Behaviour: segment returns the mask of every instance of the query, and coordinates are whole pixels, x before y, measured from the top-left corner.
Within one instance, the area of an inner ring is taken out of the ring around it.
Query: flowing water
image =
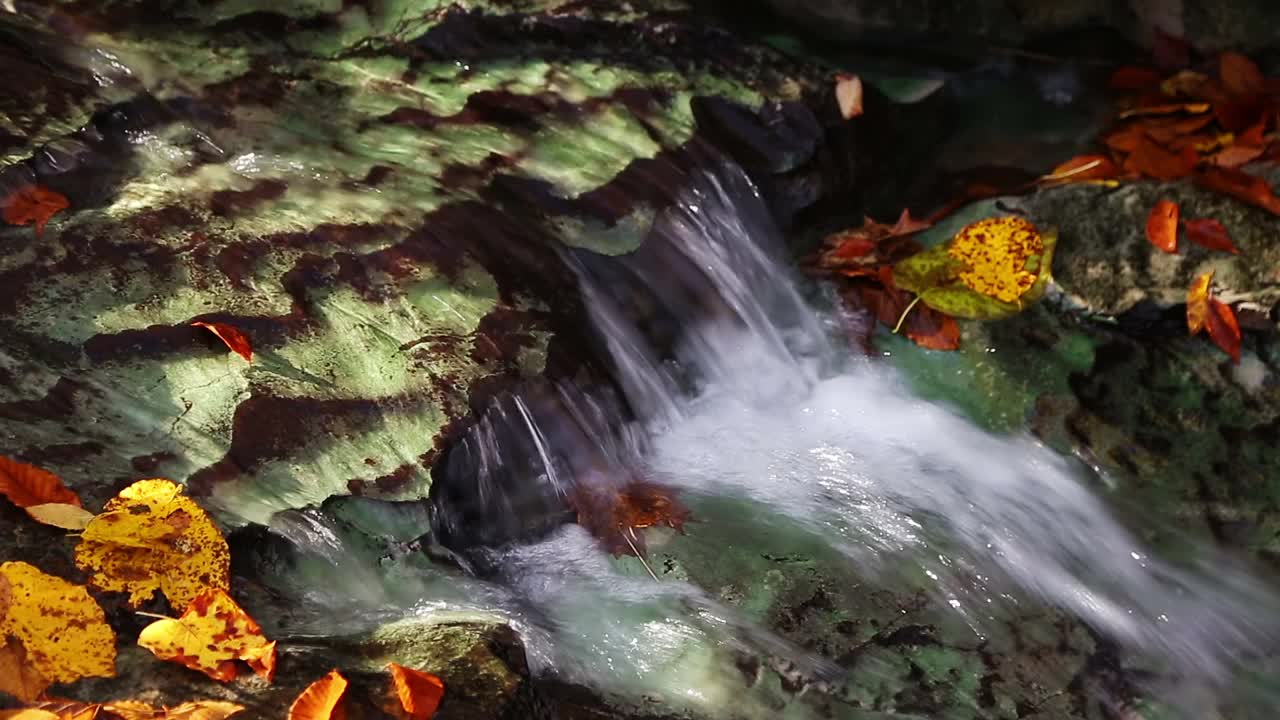
[[[1027,606],[1061,607],[1150,669],[1153,689],[1193,716],[1226,689],[1239,666],[1274,647],[1280,633],[1272,591],[1208,547],[1193,548],[1175,563],[1161,559],[1116,519],[1082,467],[1023,435],[989,435],[947,408],[915,398],[888,362],[853,356],[832,339],[835,317],[809,303],[781,257],[782,246],[761,197],[739,168],[720,162],[692,177],[675,204],[660,215],[645,246],[628,257],[610,258],[575,251],[569,255],[620,392],[566,383],[502,397],[449,455],[445,478],[433,492],[434,541],[464,569],[397,570],[402,589],[423,611],[466,608],[498,613],[523,630],[536,667],[612,692],[729,716],[778,716],[779,690],[760,682],[748,693],[741,658],[753,655],[796,683],[840,696],[850,679],[834,662],[802,649],[762,624],[764,601],[723,591],[755,556],[798,552],[851,585],[925,590],[975,644],[995,638]],[[655,481],[678,489],[698,520],[685,538],[668,531],[646,531],[674,566],[705,570],[659,574],[655,583],[633,559],[612,560],[581,527],[567,523],[564,500],[578,485]],[[314,547],[324,523],[304,513],[281,525],[282,532]],[[1277,706],[1264,699],[1256,712],[1269,717]],[[784,715],[803,717],[806,710],[790,702]],[[371,592],[356,579],[352,594]],[[726,576],[710,585],[718,565]]]

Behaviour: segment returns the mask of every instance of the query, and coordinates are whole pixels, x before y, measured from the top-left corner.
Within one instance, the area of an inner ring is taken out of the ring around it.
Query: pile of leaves
[[[116,672],[117,638],[95,594],[123,592],[134,609],[161,595],[171,607],[185,608],[178,617],[159,616],[138,635],[137,643],[161,660],[174,662],[223,683],[235,681],[245,667],[269,684],[276,673],[277,646],[230,595],[230,553],[226,541],[211,517],[175,483],[166,479],[142,479],[124,488],[96,514],[84,509],[80,498],[53,473],[0,455],[0,494],[27,512],[33,521],[80,532],[74,552],[76,566],[88,576],[87,585],[79,585],[23,562],[0,563],[0,690],[29,705],[24,710],[0,711],[0,720],[183,718],[187,720],[220,720],[243,711],[241,706],[223,701],[197,700],[165,709],[128,699],[89,704],[48,697],[50,686],[89,677],[114,677]],[[392,664],[389,680],[403,718],[425,720],[433,715],[444,694],[443,682],[430,673]],[[346,683],[336,669],[303,692],[290,711],[288,720],[331,720],[342,716]]]

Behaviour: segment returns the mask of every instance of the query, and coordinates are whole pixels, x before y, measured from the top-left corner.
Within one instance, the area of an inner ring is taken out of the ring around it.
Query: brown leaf
[[[1188,238],[1197,244],[1211,250],[1218,250],[1235,254],[1239,252],[1232,242],[1226,229],[1220,222],[1214,219],[1204,218],[1185,221],[1184,225]]]
[[[1148,119],[1140,124],[1146,135],[1159,144],[1167,145],[1182,137],[1198,132],[1213,122],[1213,116],[1206,114],[1189,117],[1169,118],[1158,118]]]
[[[310,685],[294,700],[288,711],[287,720],[344,720],[345,716],[344,698],[349,682],[335,669]]]
[[[1206,319],[1206,327],[1213,342],[1226,353],[1238,364],[1241,358],[1241,332],[1234,311],[1230,306],[1210,297],[1209,302],[1209,312]]]
[[[1226,194],[1268,211],[1276,215],[1280,215],[1280,199],[1274,194],[1270,185],[1266,180],[1254,176],[1237,169],[1217,166],[1206,166],[1196,173],[1194,179],[1197,184],[1208,189]]]
[[[1190,175],[1200,160],[1194,149],[1186,148],[1180,153],[1174,154],[1144,136],[1139,141],[1134,151],[1126,159],[1124,165],[1125,170],[1161,180],[1174,180]]]
[[[605,550],[616,556],[625,555],[641,556],[645,550],[644,539],[633,530],[656,526],[666,526],[681,532],[689,517],[689,511],[676,497],[675,490],[644,480],[633,480],[624,486],[619,487],[578,484],[568,500],[569,507],[577,514],[577,522],[597,538]]]
[[[69,202],[65,196],[38,185],[27,185],[0,201],[0,215],[7,224],[22,226],[34,223],[37,236],[41,235],[46,224],[52,216],[69,207]]]
[[[1222,82],[1227,91],[1235,95],[1254,95],[1266,92],[1267,86],[1265,78],[1256,64],[1248,57],[1240,53],[1228,51],[1223,53],[1219,59],[1219,71]]]
[[[863,100],[864,93],[863,84],[859,76],[855,74],[841,74],[836,77],[835,94],[842,117],[847,120],[860,116],[864,113]]]
[[[7,637],[0,646],[0,693],[7,693],[24,702],[31,702],[37,699],[51,683],[28,660],[26,650],[21,641],[13,637]]]
[[[433,674],[399,665],[391,662],[388,666],[400,704],[411,720],[427,720],[433,716],[440,703],[445,691],[443,682]]]
[[[0,495],[4,495],[15,505],[22,508],[49,503],[61,503],[80,506],[81,502],[77,495],[63,484],[60,478],[52,473],[28,464],[19,462],[4,456],[0,456]]]
[[[1164,76],[1152,69],[1134,66],[1125,66],[1117,69],[1109,78],[1108,86],[1111,90],[1122,91],[1134,91],[1145,90],[1160,84]]]
[[[1152,245],[1167,253],[1175,253],[1177,249],[1177,232],[1179,213],[1179,208],[1177,204],[1167,199],[1161,199],[1152,208],[1147,218],[1145,230],[1147,238]]]
[[[879,274],[880,285],[863,285],[859,290],[863,304],[874,314],[881,324],[891,329],[897,328],[900,319],[902,324],[899,330],[920,347],[933,350],[951,351],[959,348],[959,327],[954,319],[922,303],[916,303],[912,306],[915,296],[911,293],[897,288],[892,281],[892,268],[884,266]]]
[[[851,277],[874,274],[879,266],[892,263],[917,251],[919,246],[905,238],[932,225],[913,218],[905,208],[892,227],[865,217],[862,227],[843,231],[827,236],[823,242],[824,249],[815,264],[819,268]]]
[[[249,362],[252,362],[252,346],[248,337],[237,328],[227,323],[195,321],[191,325],[207,329],[217,336],[228,348]]]

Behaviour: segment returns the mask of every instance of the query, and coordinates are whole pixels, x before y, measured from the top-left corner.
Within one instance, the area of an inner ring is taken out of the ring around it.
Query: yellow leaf
[[[205,700],[185,703],[168,709],[162,717],[168,720],[222,720],[243,711],[244,707],[230,702]]]
[[[47,503],[29,506],[25,510],[29,516],[41,523],[69,530],[83,530],[94,516],[92,513],[78,506],[64,503]]]
[[[261,676],[270,681],[274,674],[276,651],[275,642],[266,640],[259,625],[241,609],[227,593],[220,589],[209,589],[194,599],[180,618],[159,620],[144,628],[137,643],[162,659],[173,661],[223,682],[233,680],[238,673],[234,660],[244,660]]]
[[[73,700],[58,699],[56,700],[47,700],[35,703],[31,708],[51,712],[61,720],[96,720],[101,709],[101,705],[85,703]]]
[[[115,634],[106,623],[103,611],[84,588],[47,574],[26,563],[8,562],[0,566],[0,576],[4,577],[9,599],[6,613],[0,620],[0,636],[7,635],[20,643],[32,668],[50,682],[69,682],[85,677],[112,677],[115,673]]]
[[[51,712],[41,709],[29,708],[25,709],[0,711],[0,720],[60,720],[59,716]]]
[[[76,549],[76,564],[91,575],[90,583],[101,590],[130,592],[130,604],[136,607],[151,598],[159,589],[176,608],[186,606],[206,588],[229,589],[229,548],[219,530],[204,510],[182,492],[180,485],[165,479],[149,479],[136,482],[123,490],[104,507],[103,511],[89,522]]]
[[[335,668],[324,677],[308,686],[294,701],[288,711],[287,720],[345,720],[345,709],[343,702],[348,682]]]
[[[957,274],[962,283],[978,293],[1006,302],[1015,302],[1034,285],[1037,275],[1026,269],[1027,261],[1043,252],[1044,247],[1039,233],[1031,223],[1019,217],[1009,216],[982,220],[964,228],[948,246],[948,255],[967,266]]]
[[[122,700],[104,704],[103,708],[107,713],[117,716],[123,720],[151,720],[157,717],[162,717],[163,709],[140,701],[132,700]]]

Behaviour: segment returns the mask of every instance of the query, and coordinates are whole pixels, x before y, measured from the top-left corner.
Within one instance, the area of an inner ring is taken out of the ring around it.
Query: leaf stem
[[[158,619],[167,619],[172,620],[176,618],[174,618],[160,614],[153,613],[142,611],[134,611],[136,615]]]
[[[1051,174],[1039,177],[1039,180],[1043,182],[1052,182],[1062,180],[1087,171],[1092,169],[1100,165],[1102,161],[1097,158],[1080,166],[1063,172],[1058,174]]]
[[[636,546],[628,535],[634,533],[634,529],[630,527],[626,527],[627,532],[621,533],[624,539],[635,554],[653,580],[660,583],[659,579],[645,559],[640,553]]]
[[[904,310],[900,316],[892,332],[895,334],[899,333],[905,319],[909,313],[921,299],[921,296],[917,295],[912,301]]]

